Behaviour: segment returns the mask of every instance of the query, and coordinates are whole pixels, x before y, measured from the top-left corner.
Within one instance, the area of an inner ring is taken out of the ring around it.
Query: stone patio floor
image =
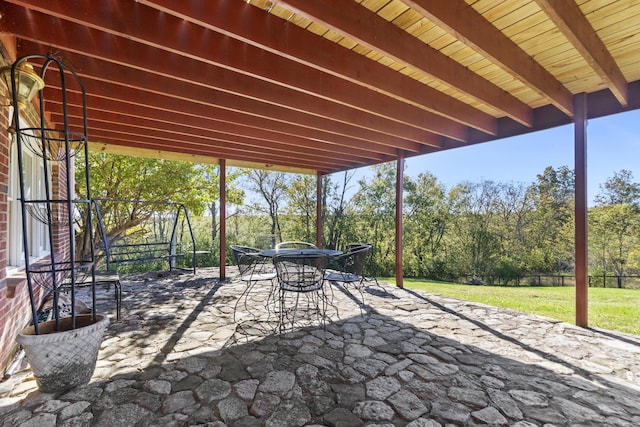
[[[233,280],[219,283],[217,269],[200,269],[196,275],[171,273],[122,276],[123,318],[117,323],[112,289],[99,289],[98,309],[112,316],[99,355],[96,370],[90,384],[59,394],[40,393],[25,361],[18,371],[0,383],[0,426],[274,426],[481,426],[640,426],[640,337],[616,332],[580,328],[559,321],[387,285],[371,286],[363,292],[331,285],[333,305],[326,310],[330,320],[324,325],[309,325],[276,333],[272,330],[274,314],[264,310],[268,286],[257,286],[246,305],[241,303],[234,323],[234,306],[245,285]]]

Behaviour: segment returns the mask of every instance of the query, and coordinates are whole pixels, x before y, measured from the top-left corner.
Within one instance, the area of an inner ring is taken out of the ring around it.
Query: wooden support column
[[[395,240],[395,250],[396,254],[395,261],[395,266],[396,286],[403,289],[403,256],[402,258],[403,249],[403,187],[404,167],[405,163],[404,152],[400,151],[397,161],[396,184],[396,197]]]
[[[323,221],[322,208],[322,174],[318,172],[317,175],[316,213],[316,246],[320,248],[322,247],[322,237],[323,229],[322,225]]]
[[[219,166],[219,173],[220,187],[219,191],[220,209],[219,208],[220,216],[220,253],[219,257],[220,263],[220,280],[226,280],[226,159],[220,159]]]
[[[588,214],[587,201],[587,96],[584,92],[574,96],[574,122],[575,130],[574,134],[575,156],[575,275],[576,279],[575,293],[576,325],[583,327],[588,327],[588,227],[587,218]]]

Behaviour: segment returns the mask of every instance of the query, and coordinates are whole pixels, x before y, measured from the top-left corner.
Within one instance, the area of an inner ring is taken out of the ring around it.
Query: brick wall
[[[16,350],[15,335],[25,324],[30,316],[25,319],[24,314],[30,313],[24,309],[29,307],[29,299],[25,292],[26,299],[21,295],[16,295],[17,283],[7,280],[6,274],[8,235],[8,208],[7,199],[9,179],[9,155],[10,141],[7,129],[9,125],[9,107],[3,106],[0,111],[0,323],[1,327],[0,332],[0,371],[4,373]],[[5,85],[0,83],[1,89],[0,95],[6,99],[7,91]]]
[[[2,106],[0,112],[0,323],[2,327],[0,331],[0,372],[5,372],[18,348],[15,338],[18,332],[29,324],[31,320],[30,302],[24,275],[19,274],[8,278],[6,272],[8,253],[8,234],[9,220],[7,199],[9,186],[9,159],[11,139],[7,130],[10,123],[9,110],[8,106]],[[2,96],[7,96],[7,90],[4,84],[0,84]]]

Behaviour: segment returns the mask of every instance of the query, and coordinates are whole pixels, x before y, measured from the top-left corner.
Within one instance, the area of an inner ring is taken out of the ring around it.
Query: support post
[[[220,187],[219,191],[220,209],[219,208],[220,216],[220,253],[219,257],[220,263],[220,280],[226,280],[226,159],[220,159],[219,166],[219,175]]]
[[[403,151],[400,150],[397,161],[396,184],[396,197],[395,240],[395,266],[396,286],[403,289],[403,222],[403,188],[404,168],[405,160]]]
[[[323,220],[322,209],[322,175],[319,171],[317,174],[316,205],[316,246],[320,248],[322,247],[322,237],[323,229],[322,224]]]
[[[576,279],[575,294],[576,324],[582,327],[588,327],[588,283],[587,279],[588,259],[588,228],[587,217],[588,213],[587,204],[587,96],[584,92],[574,96],[574,122],[575,130],[574,134],[575,156],[575,272]]]

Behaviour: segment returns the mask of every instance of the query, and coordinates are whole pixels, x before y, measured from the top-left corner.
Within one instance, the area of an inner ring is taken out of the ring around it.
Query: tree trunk
[[[211,202],[208,207],[211,215],[211,240],[212,244],[216,241],[217,235],[217,211],[216,202]]]

